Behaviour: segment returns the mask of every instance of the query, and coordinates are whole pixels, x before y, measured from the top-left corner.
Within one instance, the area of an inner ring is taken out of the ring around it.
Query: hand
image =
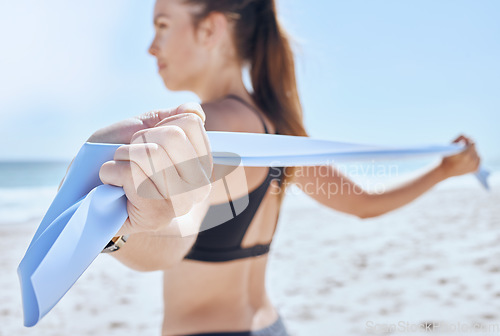
[[[129,216],[117,235],[122,235],[143,232],[157,232],[167,229],[174,218],[189,213],[193,206],[205,200],[210,192],[211,188],[210,178],[212,174],[213,164],[208,138],[203,123],[205,116],[201,106],[197,104],[182,105],[176,109],[177,113],[164,118],[152,128],[143,129],[135,132],[130,139],[130,143],[119,147],[115,153],[113,161],[108,161],[102,165],[99,176],[103,183],[123,187],[127,198],[127,210]]]
[[[203,125],[205,122],[205,114],[197,103],[187,103],[175,108],[150,111],[140,115],[126,119],[103,128],[95,132],[88,138],[87,142],[101,143],[130,144],[133,135],[138,131],[154,127],[166,118],[182,113],[188,112],[197,114],[203,121]]]
[[[451,142],[454,143],[458,143],[462,141],[468,146],[461,152],[457,154],[450,156],[444,157],[442,160],[441,165],[445,173],[446,178],[465,174],[477,171],[479,167],[480,161],[480,157],[476,151],[475,144],[471,139],[464,136],[465,135],[461,135]]]

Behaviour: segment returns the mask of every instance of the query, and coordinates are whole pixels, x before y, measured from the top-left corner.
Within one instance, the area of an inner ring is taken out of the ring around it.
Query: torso
[[[221,331],[244,331],[260,329],[271,325],[278,317],[277,312],[269,300],[265,286],[265,275],[268,258],[268,253],[260,256],[221,262],[207,262],[185,259],[173,267],[165,271],[163,284],[164,308],[163,336],[168,336]],[[272,241],[279,211],[278,194],[278,182],[273,179],[241,243],[241,247],[247,247]],[[269,168],[263,167],[244,167],[246,175],[254,177],[250,188],[260,185],[266,178]],[[275,127],[264,117],[269,133],[275,133]]]

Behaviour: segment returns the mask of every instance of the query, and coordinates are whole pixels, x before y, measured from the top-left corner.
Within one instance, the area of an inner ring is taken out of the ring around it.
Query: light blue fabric
[[[38,228],[18,268],[18,273],[21,283],[25,326],[33,326],[46,314],[50,311],[76,281],[120,228],[128,216],[126,208],[126,199],[122,188],[102,184],[98,176],[101,165],[105,162],[113,159],[114,152],[119,145],[93,144],[85,143],[80,150],[69,170],[66,178]]]
[[[118,231],[128,216],[126,206],[126,198],[122,188],[102,184],[99,178],[99,171],[102,164],[113,159],[115,151],[121,144],[105,144],[85,143],[76,156],[60,189],[39,226],[18,268],[22,294],[25,326],[33,326],[56,305],[98,255],[103,248]],[[253,166],[297,166],[331,164],[335,162],[382,159],[398,159],[428,156],[442,156],[455,154],[463,150],[464,146],[456,144],[441,146],[436,145],[413,147],[389,147],[347,143],[303,137],[267,134],[220,132],[207,132],[209,138],[214,164]],[[486,189],[487,181],[488,172],[481,168],[476,175]]]

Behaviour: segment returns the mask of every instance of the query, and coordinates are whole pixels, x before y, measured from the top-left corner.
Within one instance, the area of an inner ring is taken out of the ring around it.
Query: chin
[[[179,84],[181,83],[176,83],[175,81],[169,80],[165,78],[163,78],[163,81],[166,88],[171,91],[183,91],[188,90],[183,86]]]
[[[168,90],[173,91],[178,91],[177,86],[173,85],[173,83],[171,81],[163,80],[165,86]]]

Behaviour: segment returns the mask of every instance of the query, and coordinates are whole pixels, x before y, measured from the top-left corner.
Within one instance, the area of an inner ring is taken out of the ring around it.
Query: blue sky
[[[296,39],[298,82],[304,109],[306,127],[311,136],[344,141],[408,145],[448,143],[460,133],[472,136],[485,163],[500,162],[500,37],[500,2],[493,0],[472,1],[446,0],[435,1],[427,0],[388,1],[356,0],[325,1],[281,0],[279,8],[283,22]],[[113,122],[157,108],[173,106],[198,99],[193,95],[185,92],[168,92],[157,74],[155,60],[146,53],[153,35],[152,14],[154,1],[92,0],[73,2],[58,0],[35,1],[21,0],[0,2],[0,105],[0,131],[4,140],[0,148],[0,159],[71,159],[92,132]]]

